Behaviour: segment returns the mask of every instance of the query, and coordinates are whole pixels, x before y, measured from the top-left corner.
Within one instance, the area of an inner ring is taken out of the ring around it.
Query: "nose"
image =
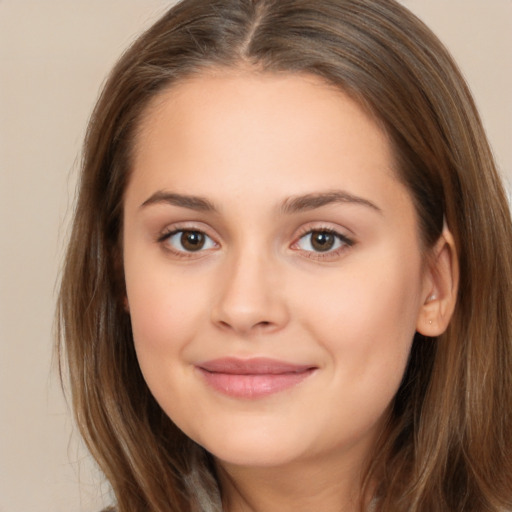
[[[226,261],[224,270],[221,274],[218,294],[212,308],[212,320],[219,328],[233,332],[241,336],[246,337],[256,333],[270,333],[278,331],[284,327],[289,321],[289,315],[281,280],[282,274],[279,270],[277,263],[270,258],[256,252],[244,251],[243,253]]]

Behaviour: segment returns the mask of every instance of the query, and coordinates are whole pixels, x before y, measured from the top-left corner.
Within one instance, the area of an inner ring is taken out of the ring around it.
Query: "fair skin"
[[[166,413],[184,432],[214,455],[227,511],[356,511],[360,476],[403,375],[415,330],[434,337],[444,330],[451,314],[454,291],[453,243],[446,229],[427,264],[421,248],[415,212],[409,192],[396,178],[390,146],[383,131],[351,98],[313,77],[223,72],[204,74],[173,87],[156,98],[143,119],[137,138],[132,171],[124,202],[123,252],[127,299],[139,363],[150,390]]]

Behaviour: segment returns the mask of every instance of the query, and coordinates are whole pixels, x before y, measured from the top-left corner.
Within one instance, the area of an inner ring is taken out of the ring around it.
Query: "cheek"
[[[322,316],[327,316],[341,327],[364,331],[374,328],[385,331],[393,331],[398,334],[413,331],[419,309],[419,301],[421,294],[421,262],[419,254],[413,254],[408,258],[403,257],[400,244],[387,244],[379,250],[368,251],[365,255],[351,260],[337,272],[332,272],[329,279],[322,282],[322,291],[317,295],[326,297],[316,312]]]
[[[154,360],[154,362],[173,357],[193,338],[195,330],[198,328],[203,296],[189,281],[186,276],[175,269],[171,271],[164,262],[140,261],[133,253],[125,261],[125,275],[127,296],[135,345],[141,367],[148,361]]]
[[[421,298],[420,266],[418,258],[405,262],[391,254],[388,258],[380,257],[378,263],[370,265],[363,261],[332,276],[329,281],[318,283],[315,296],[304,305],[304,319],[306,327],[325,348],[337,365],[338,370],[363,386],[379,386],[386,382],[391,386],[398,386],[406,365],[415,329]]]
[[[169,276],[169,272],[162,272],[156,264],[149,270],[139,271],[140,266],[136,266],[133,274],[128,267],[126,274],[127,292],[129,304],[134,343],[140,369],[149,388],[157,401],[170,417],[174,419],[189,415],[193,404],[184,399],[179,390],[189,377],[190,366],[182,364],[187,347],[194,338],[199,325],[198,311],[202,311],[198,301],[198,295],[191,286],[184,286],[179,278]]]

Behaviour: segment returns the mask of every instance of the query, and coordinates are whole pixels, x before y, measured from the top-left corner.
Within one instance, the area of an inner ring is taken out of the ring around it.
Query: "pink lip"
[[[300,383],[315,371],[316,367],[309,365],[298,365],[286,362],[265,358],[255,358],[246,360],[234,358],[222,358],[198,364],[197,368],[210,386],[217,391],[229,396],[239,398],[260,398],[288,389]]]

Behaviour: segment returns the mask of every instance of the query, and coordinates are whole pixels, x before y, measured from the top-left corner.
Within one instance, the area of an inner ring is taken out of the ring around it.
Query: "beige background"
[[[172,2],[162,0],[0,0],[0,512],[97,512],[108,499],[108,487],[101,484],[90,460],[73,431],[69,413],[61,396],[57,377],[50,370],[52,343],[51,329],[57,277],[72,200],[80,144],[88,116],[105,75],[121,52],[139,31],[146,26]],[[512,183],[512,0],[402,0],[405,4],[422,17],[451,49],[468,79],[479,106],[502,172]]]

